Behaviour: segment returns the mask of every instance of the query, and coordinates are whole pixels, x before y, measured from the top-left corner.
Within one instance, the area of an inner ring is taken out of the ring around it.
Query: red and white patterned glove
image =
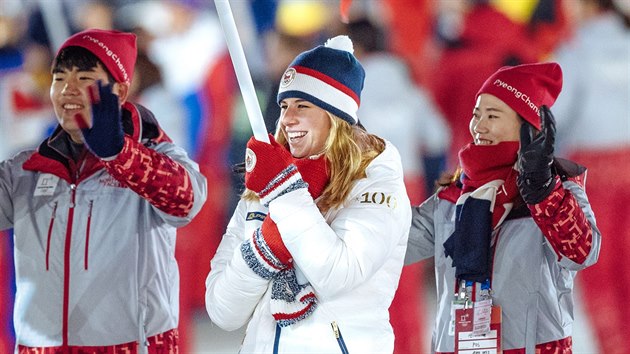
[[[322,193],[328,184],[330,171],[328,165],[327,160],[323,154],[319,158],[315,159],[306,158],[298,159],[294,159],[294,163],[303,179],[308,185],[308,190],[313,199],[317,199]]]
[[[297,189],[307,187],[293,161],[291,154],[287,149],[276,142],[272,135],[269,134],[270,144],[259,141],[252,137],[248,140],[245,161],[246,172],[245,175],[245,186],[256,193],[259,197],[262,204],[267,207],[272,200],[284,194]]]
[[[246,240],[241,246],[241,253],[248,266],[257,274],[265,279],[271,279],[278,273],[283,270],[290,268],[292,261],[292,256],[284,244],[276,224],[268,215],[264,220],[260,228],[255,231],[250,239]]]

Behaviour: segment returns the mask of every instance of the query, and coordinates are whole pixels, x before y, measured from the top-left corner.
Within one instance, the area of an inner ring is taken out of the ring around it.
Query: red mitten
[[[292,162],[293,158],[288,150],[276,142],[272,135],[269,135],[270,140],[270,144],[258,141],[253,137],[248,140],[245,161],[246,168],[245,179],[245,184],[247,188],[253,191],[259,196],[261,203],[267,207],[272,200],[285,193],[300,188],[305,188],[306,184],[302,179],[296,167]]]
[[[284,244],[279,231],[275,222],[270,218],[272,217],[266,216],[262,224],[260,229],[265,242],[269,248],[282,264],[287,265],[292,262],[292,258],[290,253]]]
[[[327,160],[323,154],[319,158],[315,159],[306,158],[298,159],[294,159],[294,163],[303,179],[308,185],[308,189],[313,199],[317,199],[322,193],[329,181],[329,176],[330,172],[328,166]]]
[[[250,239],[246,240],[241,246],[241,253],[248,266],[257,274],[265,279],[271,279],[281,271],[291,267],[292,260],[291,255],[285,246],[275,223],[268,215],[264,220],[260,228],[255,231]]]

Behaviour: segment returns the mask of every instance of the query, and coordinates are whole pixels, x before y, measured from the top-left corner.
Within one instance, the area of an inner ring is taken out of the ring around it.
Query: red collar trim
[[[71,171],[61,162],[51,158],[43,156],[38,152],[34,152],[22,166],[24,170],[46,173],[50,173],[63,179],[69,183],[77,183],[87,178],[104,167],[103,163],[93,155],[89,153],[85,155],[84,160],[78,162],[83,165],[79,179],[73,182],[73,180]]]
[[[39,152],[34,152],[28,160],[22,166],[24,170],[26,170],[52,174],[59,177],[63,179],[69,183],[73,183],[69,171],[64,164],[56,160],[42,156]]]
[[[461,189],[456,183],[452,183],[452,184],[441,189],[438,193],[438,198],[448,201],[455,204],[460,196],[461,194]]]

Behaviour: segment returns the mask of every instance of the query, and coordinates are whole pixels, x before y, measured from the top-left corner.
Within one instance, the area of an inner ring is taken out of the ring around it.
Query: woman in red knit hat
[[[433,257],[435,261],[438,308],[433,336],[434,350],[438,353],[449,353],[470,349],[508,353],[570,353],[572,345],[571,331],[573,316],[573,280],[577,271],[595,263],[598,257],[601,237],[584,190],[584,168],[567,160],[554,157],[555,123],[549,107],[554,103],[562,88],[562,71],[557,63],[537,63],[502,68],[489,77],[479,90],[469,127],[474,142],[463,147],[459,153],[460,168],[455,177],[421,205],[413,208],[413,216],[405,264]]]

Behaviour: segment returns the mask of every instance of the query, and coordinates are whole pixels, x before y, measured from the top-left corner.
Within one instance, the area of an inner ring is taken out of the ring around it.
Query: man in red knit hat
[[[0,230],[13,228],[16,277],[15,325],[18,353],[177,353],[177,341],[179,274],[174,255],[176,228],[187,224],[197,213],[206,199],[206,181],[183,149],[173,144],[148,109],[127,101],[137,53],[135,35],[122,32],[90,29],[73,35],[60,47],[52,65],[53,78],[50,95],[59,126],[36,150],[22,152],[0,164]]]

